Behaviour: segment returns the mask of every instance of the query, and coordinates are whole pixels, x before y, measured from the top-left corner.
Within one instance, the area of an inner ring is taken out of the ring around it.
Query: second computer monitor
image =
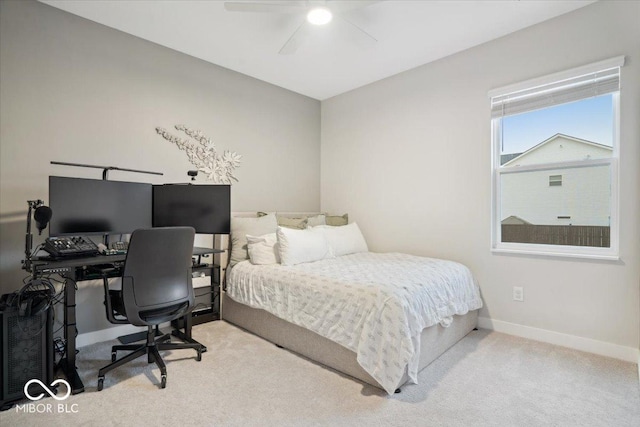
[[[230,234],[230,185],[199,185],[179,184],[153,185],[153,227],[180,226],[191,226],[200,234]]]

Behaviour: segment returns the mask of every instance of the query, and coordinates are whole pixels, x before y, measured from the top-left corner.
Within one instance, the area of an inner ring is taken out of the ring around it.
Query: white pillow
[[[312,227],[322,225],[326,225],[326,218],[325,214],[320,214],[316,215],[307,217],[307,225],[308,227]]]
[[[327,240],[323,234],[311,232],[311,229],[299,230],[282,227],[278,227],[277,236],[280,257],[282,265],[293,265],[307,262],[311,262],[333,257]]]
[[[368,246],[356,222],[347,225],[341,226],[320,226],[309,228],[314,233],[324,235],[327,240],[334,256],[338,256],[361,252],[368,252]]]
[[[276,233],[272,233],[260,236],[256,236],[246,235],[248,246],[248,251],[250,262],[253,264],[260,265],[275,264],[280,263],[278,246]]]
[[[249,258],[248,254],[247,241],[246,236],[249,235],[259,236],[276,232],[278,226],[275,214],[270,214],[260,217],[231,217],[231,242],[230,267],[240,262]]]

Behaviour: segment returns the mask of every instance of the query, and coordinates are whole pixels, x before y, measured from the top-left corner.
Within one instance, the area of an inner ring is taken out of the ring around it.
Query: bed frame
[[[222,309],[221,318],[226,321],[263,338],[279,346],[294,352],[335,370],[381,389],[381,385],[374,379],[358,364],[356,353],[340,345],[309,330],[283,320],[263,310],[250,307],[235,301],[222,292],[221,305]],[[423,369],[476,327],[478,315],[478,310],[474,310],[463,316],[455,316],[451,325],[447,328],[437,325],[424,329],[421,335],[421,342],[419,370]],[[402,385],[408,380],[406,372],[400,384]]]
[[[221,319],[237,326],[286,349],[373,386],[382,389],[384,388],[358,364],[356,353],[314,332],[281,319],[264,310],[253,308],[235,301],[221,289],[220,308]],[[461,316],[455,315],[450,326],[445,328],[438,324],[424,329],[421,334],[419,371],[423,369],[470,332],[477,327],[478,309]],[[229,248],[228,238],[216,241],[217,247]],[[232,213],[233,216],[255,216],[255,212]],[[304,214],[311,215],[315,213],[286,213],[287,217]],[[224,256],[217,261],[222,265],[228,265]],[[408,378],[406,372],[400,384],[405,384]]]

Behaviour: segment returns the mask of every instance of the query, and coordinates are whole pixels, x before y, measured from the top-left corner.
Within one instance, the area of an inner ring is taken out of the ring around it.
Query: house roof
[[[517,163],[517,160],[521,158],[559,138],[562,138],[593,146],[604,149],[612,150],[612,147],[602,144],[580,138],[560,133],[556,133],[556,134],[525,151],[516,155],[505,162],[501,166],[507,166],[513,163]],[[506,155],[501,156],[501,160],[506,159]]]
[[[500,164],[502,165],[519,156],[524,153],[520,152],[519,153],[503,154],[500,157]]]

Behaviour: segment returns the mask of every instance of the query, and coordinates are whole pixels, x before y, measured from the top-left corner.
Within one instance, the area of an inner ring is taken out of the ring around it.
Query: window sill
[[[581,253],[558,250],[554,248],[550,248],[545,246],[545,248],[538,249],[517,247],[509,248],[511,247],[503,247],[491,248],[491,253],[502,254],[507,254],[544,257],[560,258],[583,259],[610,261],[620,261],[620,257],[617,253],[595,252],[581,252]]]

